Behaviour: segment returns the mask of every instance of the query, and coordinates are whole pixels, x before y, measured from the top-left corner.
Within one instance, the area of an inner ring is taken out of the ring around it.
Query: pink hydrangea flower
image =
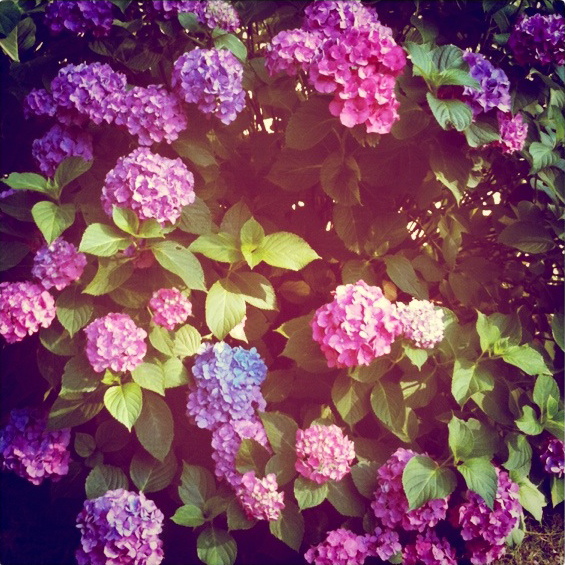
[[[519,113],[514,116],[510,113],[497,112],[497,116],[500,135],[500,140],[496,144],[502,147],[503,152],[510,154],[523,149],[528,133],[528,124],[523,121],[523,116]]]
[[[332,480],[340,481],[350,470],[350,466],[355,457],[354,443],[346,437],[337,425],[312,425],[305,430],[297,430],[296,439],[296,446],[297,460],[294,466],[298,472],[305,477],[319,484]]]
[[[397,311],[401,323],[404,336],[412,341],[416,347],[427,349],[433,348],[437,344],[443,339],[444,333],[443,311],[427,300],[418,300],[414,299],[408,304],[397,303]]]
[[[71,435],[70,429],[46,431],[47,417],[38,410],[26,408],[12,410],[8,423],[0,432],[0,455],[2,459],[2,469],[14,471],[17,475],[26,479],[35,485],[41,484],[45,478],[50,478],[56,481],[68,473],[70,454],[67,448],[69,444]]]
[[[173,331],[177,325],[185,322],[192,312],[192,305],[188,298],[175,288],[163,288],[154,292],[149,302],[149,305],[153,312],[152,322]]]
[[[392,341],[401,334],[402,328],[396,308],[384,295],[379,287],[367,285],[363,280],[356,283],[338,286],[334,292],[334,300],[328,304],[318,308],[311,323],[314,340],[319,343],[322,351],[326,357],[329,367],[349,367],[361,365],[368,365],[377,357],[390,353]]]
[[[39,280],[40,284],[47,289],[54,287],[58,290],[62,290],[81,277],[87,262],[85,254],[79,252],[74,245],[59,237],[50,244],[42,247],[36,254],[34,258],[32,270],[32,275]]]
[[[320,34],[299,29],[285,30],[280,32],[274,36],[267,48],[265,59],[266,68],[270,75],[274,75],[278,73],[283,72],[291,76],[295,76],[300,69],[307,71],[310,63],[314,57],[322,42],[322,37]]]
[[[95,372],[102,372],[110,368],[113,372],[131,371],[142,362],[147,350],[147,346],[144,340],[147,336],[147,332],[143,329],[138,327],[127,314],[119,313],[110,313],[91,322],[84,330],[87,336],[86,355]]]
[[[284,508],[284,492],[278,492],[278,485],[275,473],[269,473],[262,480],[255,476],[255,471],[250,471],[242,475],[240,487],[237,489],[236,494],[248,518],[260,520],[275,521],[280,518],[281,512]]]
[[[414,543],[406,545],[403,552],[403,565],[456,565],[458,563],[454,549],[447,540],[438,537],[434,530],[429,529],[425,531],[423,535],[418,534]]]
[[[55,301],[51,294],[41,286],[27,282],[0,282],[0,333],[8,343],[14,343],[23,340],[26,336],[36,333],[41,327],[45,328],[49,327],[56,315]]]

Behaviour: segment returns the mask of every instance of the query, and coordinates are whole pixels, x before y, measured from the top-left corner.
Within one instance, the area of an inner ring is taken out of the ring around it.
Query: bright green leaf
[[[121,488],[126,489],[129,487],[128,480],[124,472],[118,467],[110,465],[96,465],[89,474],[85,483],[86,495],[88,499],[93,499],[104,495],[107,491]]]
[[[304,534],[304,519],[298,507],[291,501],[285,499],[285,507],[282,511],[279,520],[269,522],[269,527],[271,534],[282,541],[297,552],[299,550]]]
[[[119,251],[125,249],[130,244],[130,240],[114,228],[100,223],[95,223],[88,226],[84,233],[80,244],[79,251],[103,257],[111,257]]]
[[[145,391],[143,394],[143,404],[141,412],[134,426],[137,437],[143,447],[154,457],[162,462],[170,450],[174,435],[174,426],[172,414],[166,402],[158,396],[150,392]]]
[[[471,458],[458,465],[457,468],[464,478],[469,489],[481,496],[489,508],[493,508],[495,498],[497,490],[498,480],[495,468],[488,457],[480,457],[476,458]]]
[[[403,255],[398,254],[384,257],[388,275],[393,282],[403,291],[420,300],[427,300],[429,296],[427,287],[418,277],[410,261]]]
[[[205,290],[204,275],[202,268],[198,260],[189,250],[178,243],[169,240],[156,243],[151,248],[156,259],[162,267],[180,277],[188,288],[196,290]]]
[[[261,256],[263,261],[272,266],[295,271],[299,271],[311,262],[319,258],[319,256],[304,239],[290,232],[276,232],[265,237],[260,247]]]
[[[104,404],[112,416],[126,427],[130,431],[140,414],[142,409],[142,391],[140,387],[137,383],[132,382],[110,387],[104,394]]]
[[[328,493],[328,483],[318,484],[299,475],[294,482],[294,494],[299,506],[301,510],[317,506],[324,501]]]
[[[216,527],[210,526],[200,533],[197,540],[197,550],[198,558],[207,565],[232,565],[235,561],[237,553],[237,545],[235,541],[229,533]]]
[[[243,320],[246,312],[245,300],[241,295],[230,292],[222,285],[220,281],[216,281],[212,286],[208,292],[206,299],[206,323],[216,338],[221,340],[238,324]]]
[[[91,300],[82,294],[77,286],[73,285],[65,289],[59,296],[56,301],[56,312],[57,318],[61,324],[67,331],[70,337],[72,337],[89,322],[94,309]]]
[[[75,215],[75,206],[72,204],[57,205],[49,201],[42,201],[37,203],[32,207],[31,211],[34,221],[49,245],[69,227],[74,223]]]
[[[188,504],[182,506],[177,509],[171,519],[175,523],[182,526],[193,527],[197,527],[205,523],[206,521],[200,508],[193,505]]]

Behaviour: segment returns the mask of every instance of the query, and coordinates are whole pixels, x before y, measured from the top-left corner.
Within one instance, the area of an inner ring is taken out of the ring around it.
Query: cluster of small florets
[[[434,530],[429,529],[423,534],[418,534],[414,543],[407,544],[403,551],[403,565],[457,565],[456,552],[446,539],[438,537]]]
[[[387,528],[401,527],[405,530],[423,532],[426,528],[435,526],[438,522],[446,517],[449,497],[429,501],[417,509],[409,510],[409,504],[403,489],[402,475],[408,461],[418,454],[411,450],[399,448],[378,471],[378,481],[371,506],[377,519]]]
[[[56,0],[47,4],[45,10],[45,22],[53,32],[58,33],[66,29],[71,31],[77,34],[91,32],[94,36],[99,37],[106,36],[110,32],[113,21],[113,4],[107,0],[99,0],[95,1],[89,0],[84,1],[78,0],[71,1],[65,0]]]
[[[130,134],[138,136],[139,145],[151,145],[155,142],[160,142],[164,140],[169,143],[177,139],[179,135],[187,126],[187,120],[180,101],[176,95],[169,92],[165,87],[157,85],[150,85],[146,87],[135,86],[125,93],[115,97],[113,102],[118,110],[115,120],[116,125],[125,125]]]
[[[155,324],[162,326],[170,330],[174,330],[177,325],[185,322],[192,312],[192,305],[188,298],[175,288],[163,288],[154,292],[149,302],[149,305],[153,313],[152,319]]]
[[[565,47],[563,39],[563,31],[565,24],[565,20],[562,15],[554,14],[548,15],[536,14],[530,17],[523,16],[511,32],[508,44],[519,64],[524,65],[530,63],[534,65],[546,65],[553,64],[562,66],[565,62]]]
[[[228,50],[206,49],[197,48],[180,56],[175,62],[171,81],[174,89],[187,103],[196,103],[199,110],[204,113],[215,116],[226,125],[234,121],[245,104],[245,95],[242,88],[243,70],[241,62]]]
[[[284,508],[284,492],[278,492],[278,485],[275,473],[269,473],[262,479],[258,478],[253,470],[243,474],[241,478],[241,483],[236,492],[237,497],[241,504],[245,512],[248,519],[275,521],[280,518],[281,512]]]
[[[49,327],[56,315],[56,310],[54,298],[49,292],[39,285],[27,281],[23,282],[0,282],[0,333],[8,343],[14,343],[23,340],[26,336],[36,333],[41,327],[45,328]]]
[[[223,423],[233,420],[252,420],[256,410],[264,410],[266,404],[259,387],[266,377],[267,367],[255,348],[248,350],[241,347],[231,347],[224,342],[212,344],[204,344],[200,352],[196,357],[192,371],[195,379],[188,398],[187,411],[198,427],[212,430]]]
[[[343,2],[341,1],[329,1],[323,0],[310,3],[305,9],[305,19],[303,25],[304,30],[317,32],[326,37],[336,37],[349,29],[372,25],[379,23],[377,15],[375,11],[367,9],[360,1],[356,0]]]
[[[62,290],[81,277],[87,262],[85,254],[79,252],[73,244],[59,237],[50,244],[46,245],[39,249],[34,258],[32,269],[32,275],[39,280],[41,285],[47,289],[54,287],[58,290]]]
[[[500,139],[497,143],[502,149],[504,153],[513,153],[523,149],[528,133],[528,124],[524,122],[522,114],[517,114],[514,116],[510,113],[505,113],[498,111],[497,115],[500,137]]]
[[[563,477],[565,470],[565,465],[564,442],[556,438],[553,438],[546,442],[545,450],[541,453],[540,458],[544,466],[546,472],[555,475],[560,478]]]
[[[199,0],[154,0],[147,5],[167,19],[170,19],[180,13],[195,13],[198,8]]]
[[[41,172],[48,177],[52,177],[60,163],[65,159],[72,156],[80,157],[87,161],[92,160],[93,156],[92,143],[92,137],[88,132],[75,127],[66,127],[59,124],[56,124],[48,130],[44,136],[33,141],[32,146],[32,155],[38,165]]]
[[[240,20],[237,12],[233,6],[228,2],[223,0],[209,0],[205,2],[197,2],[198,6],[195,12],[199,22],[211,29],[217,28],[225,31],[232,32],[236,31],[240,26]]]
[[[195,198],[194,187],[194,177],[180,158],[170,159],[153,153],[146,147],[136,149],[127,156],[119,158],[117,164],[106,176],[101,198],[103,208],[107,214],[112,215],[112,205],[134,211],[140,220],[154,219],[164,226],[167,222],[174,224],[180,216],[183,207],[194,202]]]
[[[313,331],[313,339],[320,344],[321,350],[325,354],[329,367],[350,367],[360,365],[368,365],[377,357],[390,353],[392,343],[402,330],[396,307],[386,298],[379,287],[369,286],[363,280],[356,283],[338,286],[334,292],[335,300],[317,309],[311,324]]]
[[[464,61],[468,63],[470,68],[470,74],[473,79],[477,80],[479,84],[479,88],[464,86],[463,94],[465,101],[471,108],[475,117],[481,113],[496,108],[503,112],[509,112],[511,107],[510,88],[509,78],[501,68],[495,68],[482,54],[470,52],[464,52],[463,57]]]
[[[408,304],[397,303],[397,310],[400,319],[404,336],[412,341],[416,347],[428,349],[432,348],[443,339],[444,333],[443,311],[427,300],[418,300],[414,299]]]
[[[110,369],[115,372],[131,371],[141,363],[147,351],[147,346],[144,340],[147,336],[147,332],[136,325],[129,315],[121,313],[111,313],[92,322],[84,329],[87,336],[86,355],[95,372],[100,372]]]
[[[12,409],[7,425],[0,432],[0,455],[2,459],[2,469],[14,471],[18,476],[26,479],[35,485],[40,485],[46,477],[57,480],[68,473],[70,454],[67,448],[71,437],[70,429],[46,431],[47,419],[38,409]]]
[[[308,71],[310,63],[313,59],[319,48],[323,39],[319,33],[311,32],[301,29],[293,29],[279,32],[272,40],[266,53],[265,64],[269,74],[274,75],[278,73],[284,72],[291,76],[296,75],[299,70]]]
[[[507,473],[497,468],[498,484],[493,510],[489,508],[481,496],[471,491],[467,491],[465,495],[467,501],[459,506],[455,520],[456,524],[461,528],[461,535],[466,542],[466,549],[471,561],[475,565],[485,565],[505,554],[505,539],[518,523],[522,510],[519,500],[519,488],[517,484],[511,481]]]
[[[90,500],[85,500],[83,508],[77,517],[77,527],[81,533],[81,546],[76,552],[76,558],[79,565],[159,565],[163,559],[162,541],[158,536],[162,532],[164,516],[152,500],[146,498],[144,494],[128,491],[120,488],[106,492],[103,496]]]
[[[337,425],[312,425],[305,430],[297,430],[296,439],[296,447],[297,459],[295,465],[296,470],[303,476],[319,484],[332,480],[339,481],[350,472],[350,466],[355,457],[354,445]]]

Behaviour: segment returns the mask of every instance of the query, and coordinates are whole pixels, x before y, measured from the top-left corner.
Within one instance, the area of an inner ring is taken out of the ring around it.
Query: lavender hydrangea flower
[[[56,315],[55,301],[51,294],[41,286],[27,282],[0,282],[0,333],[8,343],[14,343],[23,340],[26,336],[36,333],[41,327],[45,328],[49,327]]]
[[[457,565],[457,561],[454,549],[447,540],[439,538],[434,530],[429,529],[423,534],[418,534],[414,543],[406,545],[403,551],[403,565]]]
[[[215,116],[226,125],[234,121],[245,105],[245,95],[242,88],[243,70],[242,64],[229,50],[203,49],[197,48],[180,56],[175,62],[171,81],[174,89],[187,103],[196,103],[201,112]]]
[[[233,6],[228,2],[223,0],[208,0],[204,2],[197,2],[198,5],[195,12],[197,16],[198,21],[210,29],[217,28],[229,32],[235,32],[240,26],[240,20],[237,12]]]
[[[275,521],[280,518],[281,512],[284,508],[284,493],[278,491],[278,485],[275,473],[269,473],[262,480],[256,476],[254,471],[250,471],[243,474],[241,478],[241,483],[236,492],[236,495],[249,519]]]
[[[68,473],[70,454],[67,448],[69,444],[71,435],[70,429],[66,429],[50,431],[46,431],[47,418],[40,410],[25,408],[12,410],[7,424],[0,432],[0,454],[2,458],[2,469],[14,471],[18,476],[26,479],[35,485],[41,484],[47,477],[56,481]]]
[[[78,565],[159,565],[163,559],[162,541],[158,536],[162,532],[164,516],[152,500],[146,498],[143,492],[137,493],[121,489],[109,490],[101,497],[85,501],[83,508],[77,517],[77,527],[81,533],[81,547],[75,552]]]
[[[317,309],[311,324],[314,340],[319,343],[322,351],[326,357],[329,367],[349,367],[361,365],[369,365],[375,358],[390,353],[392,343],[402,330],[396,308],[384,295],[380,288],[367,285],[363,280],[356,283],[338,286],[334,292],[334,301]]]
[[[397,303],[397,311],[402,325],[402,329],[404,336],[412,341],[416,347],[427,349],[433,348],[437,344],[443,339],[444,333],[443,311],[427,300],[418,300],[414,299],[408,304]]]
[[[70,30],[76,34],[91,32],[96,37],[100,37],[108,35],[111,29],[113,21],[113,4],[107,0],[86,1],[76,0],[71,1],[65,0],[56,0],[47,4],[45,10],[45,22],[53,32],[59,33],[64,29]]]
[[[260,390],[260,385],[266,377],[267,367],[254,347],[249,350],[239,347],[231,347],[224,342],[204,344],[196,358],[192,371],[195,379],[188,398],[187,411],[198,427],[212,430],[223,423],[234,420],[253,420],[256,409],[264,410],[266,404]]]
[[[84,330],[87,336],[86,355],[95,372],[102,372],[110,368],[113,372],[131,371],[142,362],[147,350],[147,346],[144,340],[147,336],[147,332],[136,325],[129,315],[120,313],[110,313],[91,322]]]
[[[180,216],[183,207],[194,202],[195,198],[194,188],[194,177],[180,158],[170,159],[153,153],[147,148],[137,148],[127,156],[119,158],[117,164],[106,176],[101,198],[103,208],[108,215],[112,215],[112,205],[133,210],[140,220],[155,219],[163,226],[167,223],[174,224]]]
[[[149,305],[153,312],[152,322],[173,331],[177,325],[185,322],[192,312],[192,305],[188,298],[175,288],[163,288],[154,292],[149,302]]]
[[[59,164],[65,159],[72,156],[80,157],[87,161],[93,160],[92,137],[88,132],[75,127],[65,127],[58,124],[53,125],[44,136],[33,141],[32,146],[32,156],[38,164],[39,168],[43,174],[49,177],[53,176]]]
[[[62,290],[81,277],[87,262],[85,254],[79,252],[74,245],[59,237],[50,244],[42,247],[36,254],[34,258],[32,270],[32,275],[39,280],[41,285],[47,289],[54,287],[58,290]]]
[[[503,152],[510,154],[523,149],[528,133],[528,124],[524,123],[522,114],[518,114],[514,116],[510,113],[505,113],[498,111],[497,117],[500,135],[500,140],[496,144],[502,147]]]
[[[556,476],[559,478],[563,477],[565,470],[565,465],[564,442],[556,438],[551,438],[546,444],[543,452],[541,453],[540,458],[546,472]]]
[[[296,447],[297,459],[295,465],[296,470],[303,476],[319,484],[332,480],[339,481],[350,472],[350,466],[355,457],[354,445],[337,425],[312,425],[305,430],[297,430],[296,439]]]

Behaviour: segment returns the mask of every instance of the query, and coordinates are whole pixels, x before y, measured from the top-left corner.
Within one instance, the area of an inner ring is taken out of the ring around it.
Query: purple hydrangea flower
[[[281,512],[284,508],[284,493],[278,491],[278,485],[275,473],[269,473],[262,480],[255,476],[255,471],[250,471],[243,474],[241,478],[241,483],[236,491],[236,495],[242,506],[248,519],[275,521],[280,518]]]
[[[108,35],[111,29],[113,21],[113,5],[110,1],[104,0],[98,0],[94,1],[90,0],[83,1],[77,0],[70,1],[66,0],[56,0],[47,4],[45,10],[45,21],[52,31],[59,34],[64,28],[77,34],[91,32],[94,36],[99,37]]]
[[[546,444],[543,452],[541,453],[540,458],[544,466],[546,472],[555,475],[560,478],[563,477],[565,470],[565,465],[564,442],[556,438],[551,438]]]
[[[281,72],[285,72],[291,76],[297,75],[298,70],[308,71],[310,62],[311,62],[321,45],[323,39],[321,34],[300,29],[295,29],[291,30],[284,30],[275,35],[267,47],[265,62],[267,70],[271,76]]]
[[[197,356],[192,370],[195,380],[190,390],[187,406],[188,413],[194,420],[198,427],[212,430],[223,423],[235,420],[253,420],[256,409],[264,410],[266,404],[260,390],[260,385],[266,377],[267,367],[255,348],[248,350],[241,347],[231,347],[224,342],[204,344]]]
[[[86,355],[95,372],[102,372],[110,368],[113,372],[131,371],[142,362],[147,350],[147,346],[144,340],[147,336],[147,332],[136,325],[129,315],[120,313],[110,313],[91,322],[84,330],[87,336]]]
[[[427,528],[435,526],[438,522],[446,517],[449,497],[429,501],[417,509],[409,510],[409,506],[402,483],[402,477],[404,469],[409,460],[418,454],[411,450],[399,448],[378,471],[378,481],[371,506],[377,519],[387,528],[401,527],[405,530],[410,531],[414,530],[422,532]]]
[[[54,117],[57,111],[57,105],[54,100],[52,95],[45,89],[32,89],[29,94],[25,97],[23,107],[24,115],[27,119],[33,116],[42,117]]]
[[[121,489],[109,490],[101,497],[85,501],[83,508],[77,517],[77,527],[81,533],[81,546],[76,552],[76,558],[79,565],[159,565],[163,559],[162,541],[158,536],[162,532],[164,516],[152,500],[146,498],[143,492],[137,493]]]
[[[534,65],[549,65],[553,63],[558,66],[565,64],[565,51],[564,32],[565,20],[562,15],[556,14],[546,15],[536,14],[530,17],[523,16],[513,29],[509,39],[508,44],[519,64],[524,65],[530,63]]]
[[[513,153],[523,149],[528,133],[528,124],[524,122],[522,114],[518,114],[514,116],[510,113],[505,113],[498,111],[497,116],[500,135],[500,140],[496,144],[502,147],[503,153]]]
[[[375,555],[374,551],[374,536],[368,535],[358,535],[351,531],[344,528],[339,528],[329,532],[325,540],[316,546],[311,547],[305,554],[304,557],[307,562],[316,565],[362,565],[368,556]]]
[[[45,478],[50,478],[56,481],[68,473],[70,454],[67,448],[69,444],[71,435],[70,429],[66,429],[51,431],[46,431],[47,418],[40,410],[25,408],[12,410],[7,424],[0,432],[0,454],[2,458],[2,469],[14,471],[17,475],[26,479],[35,485],[41,484]]]
[[[319,343],[330,367],[350,367],[360,365],[369,365],[375,358],[390,353],[392,343],[402,330],[396,308],[384,295],[380,288],[367,285],[363,280],[356,283],[338,286],[333,293],[335,298],[330,303],[318,308],[311,323],[313,331],[313,339]]]
[[[50,326],[56,314],[55,301],[51,294],[41,286],[27,282],[0,282],[0,333],[8,343],[14,343],[23,340],[26,336],[36,333],[40,327],[46,328]]]
[[[148,4],[152,7],[151,8],[167,19],[171,19],[180,13],[195,13],[199,10],[200,0],[154,0]]]
[[[235,32],[240,26],[240,20],[237,12],[233,6],[228,2],[223,0],[208,0],[204,2],[197,2],[198,5],[195,12],[200,23],[211,29],[217,28],[229,32]]]
[[[152,322],[173,331],[177,325],[185,322],[192,312],[192,305],[188,298],[175,288],[163,288],[154,292],[149,302],[149,305],[153,312]]]
[[[433,348],[437,344],[443,339],[444,333],[443,311],[427,300],[418,300],[414,299],[408,304],[397,303],[397,311],[402,325],[402,329],[404,336],[412,341],[416,347],[427,349]]]
[[[417,534],[415,542],[405,546],[403,553],[403,565],[457,565],[457,561],[454,549],[447,540],[439,538],[434,530],[429,529],[422,534]]]
[[[180,158],[170,159],[153,153],[147,148],[137,148],[127,156],[119,158],[117,164],[106,176],[101,198],[103,208],[107,214],[112,215],[112,205],[134,211],[140,220],[155,219],[163,226],[167,223],[174,224],[180,216],[183,207],[194,202],[195,198],[194,188],[194,177]]]
[[[81,277],[87,262],[85,254],[78,252],[74,245],[59,237],[50,244],[42,247],[35,255],[32,270],[32,275],[39,280],[41,285],[47,289],[54,287],[58,290],[62,290]]]
[[[297,459],[295,465],[296,470],[303,476],[319,484],[332,480],[339,481],[350,472],[350,466],[355,457],[354,443],[344,435],[342,429],[335,425],[312,425],[305,430],[297,430],[296,437],[296,447]]]
[[[32,146],[32,156],[38,164],[39,168],[43,174],[49,177],[53,176],[59,164],[68,157],[75,156],[80,157],[87,161],[93,160],[92,137],[88,132],[76,127],[67,127],[56,124],[50,128],[44,136],[33,141]]]
[[[305,9],[305,19],[303,24],[303,28],[308,31],[314,31],[322,34],[327,38],[335,38],[340,36],[352,28],[357,28],[370,26],[379,24],[377,13],[373,10],[370,10],[359,1],[322,0],[310,3]]]
[[[229,50],[203,49],[197,48],[180,56],[175,62],[171,81],[174,89],[187,103],[196,103],[200,111],[206,114],[214,115],[226,125],[234,121],[245,105],[245,95],[242,88],[243,70],[242,64]]]
[[[402,547],[400,543],[399,535],[396,531],[382,528],[377,526],[374,531],[370,536],[371,548],[370,555],[379,557],[381,560],[386,561],[401,551]]]

